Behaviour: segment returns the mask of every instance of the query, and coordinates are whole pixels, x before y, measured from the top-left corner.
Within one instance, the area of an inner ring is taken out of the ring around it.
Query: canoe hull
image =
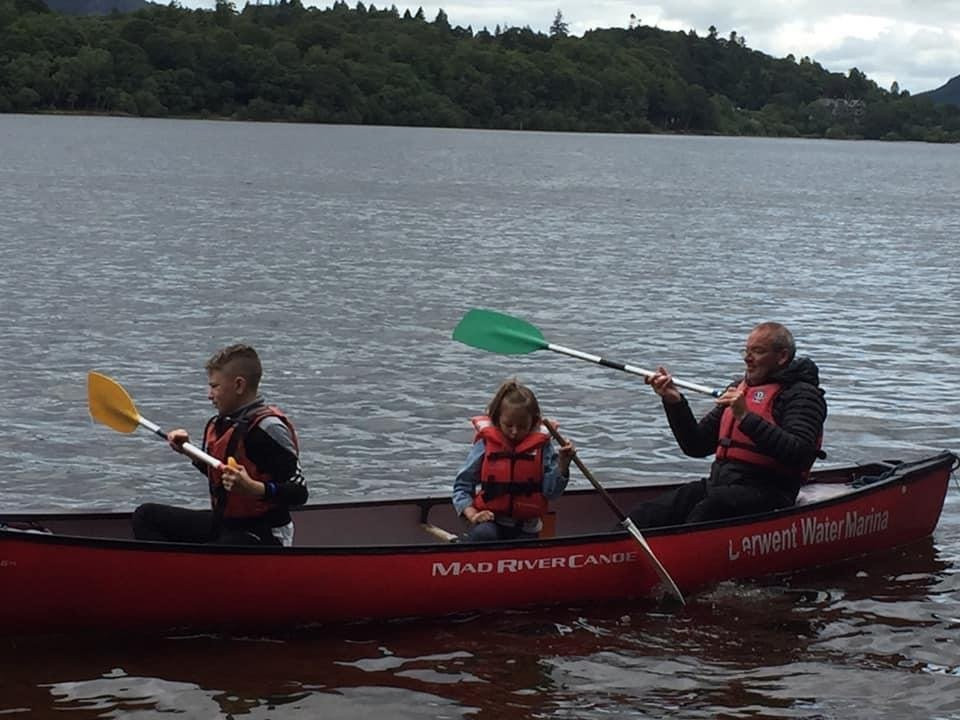
[[[604,532],[523,542],[482,544],[437,543],[276,549],[176,545],[9,530],[0,530],[0,635],[29,635],[84,631],[163,631],[173,629],[270,629],[317,623],[439,615],[500,608],[660,596],[659,578],[633,537],[623,532]],[[685,595],[726,580],[745,579],[812,568],[915,542],[931,534],[938,522],[955,457],[946,453],[919,463],[913,470],[837,498],[738,521],[645,532],[648,543]],[[3,516],[0,521],[10,523],[25,516]]]

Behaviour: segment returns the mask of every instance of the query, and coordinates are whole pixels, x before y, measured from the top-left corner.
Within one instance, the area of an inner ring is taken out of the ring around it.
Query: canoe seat
[[[812,483],[801,486],[795,504],[800,505],[826,500],[846,494],[850,492],[854,489],[849,484],[841,483]]]

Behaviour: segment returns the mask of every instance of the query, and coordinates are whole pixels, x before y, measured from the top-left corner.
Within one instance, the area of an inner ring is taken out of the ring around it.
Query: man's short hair
[[[796,346],[794,338],[790,330],[785,326],[779,323],[773,322],[765,322],[756,326],[753,330],[760,330],[769,334],[775,349],[787,349],[789,355],[788,359],[792,362],[796,353]]]

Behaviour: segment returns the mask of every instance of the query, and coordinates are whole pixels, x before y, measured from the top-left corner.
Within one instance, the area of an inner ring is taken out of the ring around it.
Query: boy
[[[257,393],[263,369],[256,351],[250,346],[236,343],[215,353],[206,364],[209,385],[208,396],[218,413],[207,422],[202,446],[205,451],[228,465],[219,470],[195,461],[195,466],[207,476],[212,504],[211,510],[194,510],[153,503],[141,505],[133,514],[133,528],[136,539],[182,542],[254,545],[292,545],[294,529],[288,508],[305,504],[308,493],[299,462],[297,436],[292,424],[278,408],[266,405]],[[186,430],[177,429],[167,433],[171,448],[179,452],[189,437]]]

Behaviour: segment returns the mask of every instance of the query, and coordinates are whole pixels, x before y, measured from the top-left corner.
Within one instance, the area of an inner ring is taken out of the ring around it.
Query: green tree
[[[551,37],[558,38],[563,38],[568,36],[569,32],[568,24],[563,19],[562,12],[558,9],[551,25],[549,33]]]
[[[0,0],[0,111],[41,111],[49,109],[165,115],[219,116],[321,122],[378,123],[556,130],[712,133],[960,141],[960,109],[911,97],[893,84],[888,93],[854,67],[848,74],[830,73],[809,57],[777,59],[747,48],[744,36],[733,31],[722,40],[713,26],[706,37],[641,25],[634,15],[629,27],[586,31],[582,38],[572,37],[559,9],[548,33],[497,25],[493,33],[452,26],[444,10],[429,24],[419,7],[415,15],[335,0],[329,9],[305,8],[300,0],[280,0],[267,4],[247,2],[238,14],[233,0],[216,0],[213,10],[189,10],[176,3],[152,4],[132,15],[68,16],[47,12],[39,0]]]
[[[854,67],[849,70],[847,88],[847,97],[854,99],[865,99],[868,95],[872,85],[875,90],[875,84],[871,83],[864,74],[858,69]]]
[[[236,15],[236,6],[231,0],[216,0],[214,15],[214,19],[217,24],[223,27],[229,27],[233,22]]]

